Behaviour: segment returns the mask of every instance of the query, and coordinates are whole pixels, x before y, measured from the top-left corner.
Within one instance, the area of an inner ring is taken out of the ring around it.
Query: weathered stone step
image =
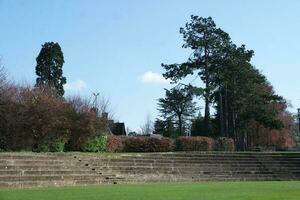
[[[3,175],[20,175],[18,176],[25,175],[33,175],[37,176],[42,175],[67,175],[78,174],[83,175],[88,174],[92,174],[91,170],[0,170],[0,177]]]
[[[113,179],[95,180],[66,180],[46,181],[20,181],[1,181],[0,179],[0,188],[20,188],[37,187],[41,187],[60,186],[67,186],[82,185],[86,185],[105,184],[115,184],[124,182],[123,179],[119,178],[111,178]]]
[[[0,165],[20,165],[24,164],[25,165],[29,164],[40,165],[40,164],[47,165],[66,165],[74,163],[74,161],[66,160],[33,160],[17,159],[15,160],[11,159],[3,160],[5,159],[0,159]]]
[[[17,170],[21,169],[24,170],[49,170],[70,169],[80,169],[83,167],[81,166],[75,166],[57,165],[51,165],[53,166],[45,165],[0,165],[0,170],[12,170],[10,169]]]
[[[77,174],[74,174],[70,175],[41,175],[37,176],[31,175],[15,176],[11,175],[7,176],[0,176],[0,179],[2,182],[7,181],[47,181],[66,180],[94,180],[98,181],[112,179],[117,179],[117,177],[113,177],[101,175],[94,175],[96,174],[91,175],[85,174],[86,175]]]
[[[120,162],[134,162],[138,163],[149,162],[155,163],[156,162],[163,163],[178,162],[187,162],[187,161],[191,163],[202,162],[206,162],[204,163],[211,162],[234,162],[245,163],[258,162],[258,160],[254,158],[248,159],[238,160],[227,158],[229,159],[204,159],[200,158],[188,159],[162,159],[156,158],[158,159],[137,158],[131,158],[127,157],[125,158],[109,158],[89,159],[82,160],[82,162],[97,163],[101,163]],[[280,160],[280,162],[284,163],[288,163],[292,162],[296,164],[299,164],[300,162],[297,160]],[[266,162],[279,162],[276,160],[269,160],[265,159]]]
[[[173,166],[149,165],[151,166],[131,165],[112,165],[110,166],[102,166],[94,167],[93,169],[97,170],[118,169],[126,169],[130,170],[139,169],[165,169],[172,170],[170,169],[179,170],[192,170],[196,169],[196,170],[200,169],[205,170],[205,169],[214,170],[229,170],[227,169],[234,170],[242,170],[246,171],[253,170],[265,170],[266,168],[259,165],[259,166],[239,167],[235,167],[213,166],[209,166],[205,165],[201,166],[191,165]]]

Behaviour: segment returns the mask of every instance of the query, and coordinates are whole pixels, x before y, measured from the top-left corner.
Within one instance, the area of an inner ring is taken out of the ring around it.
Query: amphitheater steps
[[[122,183],[145,182],[195,181],[251,181],[280,180],[300,180],[300,153],[289,154],[281,153],[218,153],[210,152],[206,153],[200,152],[178,152],[174,153],[162,153],[132,154],[112,156],[100,156],[81,154],[76,155],[60,154],[10,153],[0,153],[0,187],[38,187],[51,186],[74,185],[113,184]]]

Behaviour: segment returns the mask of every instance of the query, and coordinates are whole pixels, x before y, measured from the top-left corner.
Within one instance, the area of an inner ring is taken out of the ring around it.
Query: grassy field
[[[300,200],[300,182],[293,181],[291,182],[213,182],[191,183],[154,184],[140,184],[118,185],[106,185],[82,187],[71,187],[23,189],[0,189],[0,200]]]

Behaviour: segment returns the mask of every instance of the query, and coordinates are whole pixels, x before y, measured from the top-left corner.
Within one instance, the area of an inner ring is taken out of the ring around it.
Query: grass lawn
[[[300,200],[300,181],[293,181],[289,182],[212,182],[190,183],[153,184],[139,184],[117,185],[102,185],[98,186],[76,187],[44,188],[26,189],[0,189],[0,200]]]

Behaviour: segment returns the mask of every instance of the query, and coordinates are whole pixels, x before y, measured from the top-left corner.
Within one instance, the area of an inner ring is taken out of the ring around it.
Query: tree
[[[37,64],[36,67],[36,75],[38,76],[36,80],[36,86],[39,87],[47,87],[53,89],[59,96],[63,96],[64,94],[64,90],[63,86],[66,82],[66,78],[63,76],[63,72],[62,67],[64,63],[64,57],[60,46],[58,43],[50,42],[45,42],[47,43],[43,44],[39,54],[37,58],[36,59]]]
[[[279,111],[272,106],[279,103],[281,104],[285,104],[284,98],[276,95],[269,82],[268,84],[266,77],[253,67],[250,62],[254,52],[246,49],[244,45],[237,47],[234,45],[227,49],[222,66],[215,75],[213,83],[217,89],[214,92],[214,101],[216,104],[216,114],[218,119],[221,136],[230,136],[235,138],[237,148],[244,149],[250,145],[254,134],[247,131],[250,125],[253,120],[259,124],[272,129],[278,129],[283,128],[283,123],[278,117]]]
[[[196,104],[193,100],[193,94],[189,89],[185,88],[174,88],[170,90],[165,89],[166,93],[166,97],[164,98],[160,98],[158,101],[158,109],[161,114],[161,117],[166,120],[169,120],[174,121],[178,128],[179,135],[184,135],[184,126],[189,119],[189,117],[193,117],[196,111],[197,111]]]
[[[140,127],[141,129],[141,134],[143,135],[147,135],[152,134],[153,128],[153,124],[151,120],[151,115],[149,114],[147,114],[144,124]]]
[[[230,41],[229,35],[219,28],[217,28],[214,22],[211,17],[205,18],[191,15],[191,22],[186,24],[185,28],[180,28],[180,32],[183,36],[185,43],[182,48],[191,48],[193,52],[187,62],[179,64],[174,64],[168,65],[162,64],[162,66],[167,72],[163,74],[165,78],[168,78],[175,82],[176,82],[188,75],[192,75],[195,73],[199,76],[204,83],[204,87],[202,88],[198,86],[196,88],[204,98],[205,101],[204,128],[207,133],[210,131],[210,106],[212,98],[212,93],[214,89],[212,82],[212,78],[216,67],[219,66],[220,57],[222,57],[223,48],[226,48]]]
[[[154,129],[153,133],[155,134],[159,134],[164,136],[165,137],[176,138],[178,135],[178,129],[177,131],[173,123],[170,119],[162,120],[157,118],[154,123]]]
[[[270,85],[265,76],[260,73],[250,62],[254,52],[246,49],[245,45],[238,47],[231,41],[229,35],[215,25],[214,21],[210,17],[206,18],[195,16],[191,16],[191,20],[185,27],[180,29],[180,33],[183,35],[184,43],[183,47],[192,49],[192,53],[186,62],[178,64],[162,65],[165,70],[164,77],[171,79],[175,84],[190,75],[196,75],[202,80],[204,87],[195,86],[190,83],[186,86],[192,89],[195,94],[204,97],[205,105],[204,118],[193,120],[192,131],[195,134],[203,133],[202,128],[207,135],[234,137],[237,148],[244,149],[253,142],[249,142],[254,134],[247,131],[250,125],[253,120],[265,127],[272,129],[279,129],[283,128],[283,122],[278,115],[279,111],[273,107],[279,103],[285,103],[283,98],[270,89]],[[215,106],[215,118],[210,118],[210,105]],[[218,134],[211,132],[217,130]],[[198,129],[197,133],[194,132]]]
[[[194,136],[208,136],[208,134],[209,133],[205,132],[204,127],[204,119],[202,115],[201,116],[201,112],[199,112],[198,116],[192,120],[191,129],[191,135]]]

